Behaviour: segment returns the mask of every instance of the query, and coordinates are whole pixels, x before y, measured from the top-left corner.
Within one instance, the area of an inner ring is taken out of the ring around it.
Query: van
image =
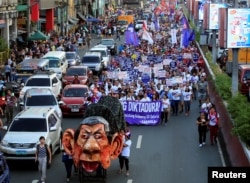
[[[86,52],[84,56],[82,58],[81,64],[85,66],[89,66],[87,67],[94,72],[100,73],[104,67],[103,64],[101,54],[100,52]]]
[[[238,75],[239,83],[239,89],[240,93],[244,94],[245,95],[250,99],[250,65],[239,65],[239,69],[238,71],[239,77]]]
[[[111,57],[110,52],[107,46],[103,45],[96,45],[98,46],[93,46],[95,47],[91,48],[89,52],[97,52],[101,53],[102,60],[104,68],[106,69],[111,60]]]
[[[53,71],[56,73],[58,78],[61,79],[64,72],[65,74],[68,67],[68,63],[66,59],[66,52],[62,51],[51,51],[49,52],[43,56],[44,59],[48,59],[49,61],[49,63],[48,70]]]

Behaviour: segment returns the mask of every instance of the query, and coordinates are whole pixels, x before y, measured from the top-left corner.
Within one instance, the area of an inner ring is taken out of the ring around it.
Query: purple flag
[[[155,17],[153,21],[155,28],[156,31],[159,31],[160,27],[159,29],[159,23],[157,17]]]
[[[186,48],[189,44],[189,30],[187,29],[183,29],[182,34],[183,37],[182,38],[183,44],[182,45]]]
[[[191,41],[195,40],[195,31],[193,30],[189,30],[189,36],[188,40]]]
[[[181,21],[181,25],[182,24],[184,28],[189,29],[189,25],[187,20],[185,16],[183,16]]]

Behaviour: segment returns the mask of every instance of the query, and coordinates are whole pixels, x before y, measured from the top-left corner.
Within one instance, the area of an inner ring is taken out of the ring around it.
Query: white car
[[[105,68],[107,68],[111,61],[111,57],[110,52],[107,46],[103,45],[97,45],[93,47],[88,51],[91,52],[100,52],[102,57],[102,63],[103,63]]]
[[[135,29],[136,31],[140,30],[143,26],[144,21],[146,25],[147,24],[145,20],[138,20],[137,22],[136,20]]]
[[[50,107],[54,108],[60,118],[62,117],[62,112],[58,104],[58,101],[51,90],[47,88],[31,88],[26,91],[23,100],[23,102],[20,102],[20,108],[23,109],[31,108],[38,107],[36,108],[43,107]]]
[[[29,108],[24,110],[17,114],[12,122],[9,127],[5,126],[3,129],[7,131],[2,140],[0,144],[0,151],[3,152],[6,159],[13,160],[34,160],[37,146],[39,143],[39,138],[44,135],[45,141],[48,146],[51,150],[52,154],[53,155],[61,149],[61,141],[62,133],[61,120],[53,108],[45,107],[41,107],[39,108]]]
[[[23,98],[25,93],[28,89],[35,88],[47,88],[51,90],[55,96],[56,98],[59,95],[62,89],[62,84],[60,80],[58,78],[56,74],[56,73],[42,73],[40,74],[36,74],[29,77],[25,83],[25,84],[20,93],[20,95],[19,97],[21,102],[23,102]]]

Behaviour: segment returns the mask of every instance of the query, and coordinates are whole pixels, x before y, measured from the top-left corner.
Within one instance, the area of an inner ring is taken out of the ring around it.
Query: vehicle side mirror
[[[2,129],[6,131],[7,131],[8,127],[9,126],[3,126],[3,128]]]
[[[50,127],[50,131],[56,131],[57,130],[56,126],[52,126],[54,127]]]

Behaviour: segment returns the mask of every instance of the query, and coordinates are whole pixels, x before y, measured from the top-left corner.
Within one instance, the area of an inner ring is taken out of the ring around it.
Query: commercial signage
[[[230,48],[237,48],[250,47],[250,9],[246,9],[228,9],[228,21],[227,28],[228,26],[227,41],[227,47]]]
[[[209,29],[218,30],[219,28],[219,8],[225,8],[228,6],[225,4],[210,4],[210,8],[209,12],[210,10],[209,17]]]

